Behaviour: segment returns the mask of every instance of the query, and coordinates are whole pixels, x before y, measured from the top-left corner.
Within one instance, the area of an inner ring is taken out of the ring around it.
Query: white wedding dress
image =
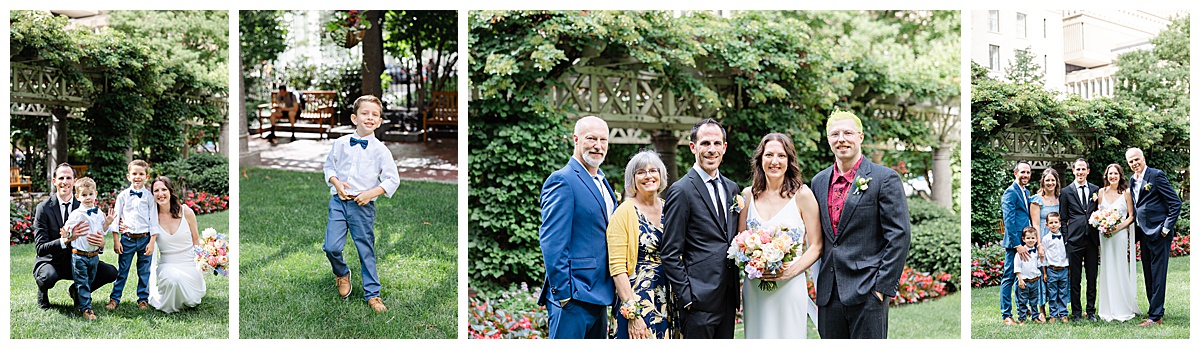
[[[167,313],[172,313],[199,305],[202,297],[206,294],[206,284],[203,276],[196,267],[191,231],[186,218],[182,218],[179,226],[174,233],[167,233],[162,227],[157,227],[159,233],[156,239],[156,256],[152,264],[149,290],[150,294],[149,303],[155,308]]]
[[[1135,258],[1134,243],[1133,237],[1128,228],[1115,232],[1109,238],[1100,233],[1100,258],[1099,273],[1097,283],[1097,316],[1106,321],[1126,321],[1141,313],[1137,301]],[[1128,215],[1128,208],[1122,195],[1116,203],[1110,204],[1101,196],[1101,203],[1097,209],[1101,210],[1115,208],[1122,217]]]
[[[815,310],[812,300],[809,296],[805,272],[789,280],[777,282],[778,288],[773,291],[762,291],[759,286],[759,281],[746,278],[743,283],[743,298],[745,339],[805,339],[807,332],[807,318],[811,309]],[[752,198],[748,200],[748,226],[753,227],[760,223],[763,227],[785,226],[800,232],[801,237],[805,235],[805,227],[793,195],[791,200],[772,219],[764,221],[757,211]],[[813,318],[815,324],[815,312]]]

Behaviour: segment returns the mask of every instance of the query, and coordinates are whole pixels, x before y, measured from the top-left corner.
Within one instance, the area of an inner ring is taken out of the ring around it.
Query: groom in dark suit
[[[820,307],[818,327],[821,338],[887,338],[889,299],[897,294],[899,279],[905,264],[910,244],[909,212],[900,177],[894,170],[867,161],[860,150],[865,137],[860,119],[852,113],[841,111],[832,114],[827,121],[827,139],[835,157],[835,165],[819,172],[811,181],[818,204],[824,239],[821,270],[817,273],[816,304]]]
[[[608,146],[608,126],[602,119],[589,116],[577,121],[573,135],[574,153],[565,167],[551,174],[543,185],[540,198],[542,224],[539,231],[539,242],[546,270],[545,282],[537,304],[547,306],[549,338],[571,338],[602,339],[607,337],[607,324],[606,307],[614,303],[615,287],[607,267],[608,262],[606,231],[609,218],[616,206],[616,200],[610,185],[599,168],[606,155]]]
[[[1066,243],[1068,248],[1071,313],[1071,320],[1080,320],[1083,315],[1090,321],[1096,322],[1096,302],[1099,249],[1099,231],[1088,222],[1091,215],[1097,208],[1097,202],[1093,198],[1099,190],[1098,186],[1087,182],[1087,177],[1090,172],[1088,162],[1081,157],[1073,163],[1074,182],[1063,187],[1060,193],[1060,200]],[[1083,313],[1081,285],[1084,273],[1086,273],[1086,313]]]
[[[1125,154],[1127,162],[1132,172],[1130,180],[1135,209],[1135,237],[1140,241],[1143,271],[1149,306],[1146,319],[1139,325],[1143,327],[1161,325],[1164,312],[1166,277],[1172,242],[1175,235],[1174,229],[1181,207],[1181,200],[1171,186],[1165,173],[1157,169],[1147,167],[1143,152],[1137,148],[1129,148]]]
[[[737,184],[717,172],[727,147],[724,128],[713,119],[705,119],[696,124],[691,131],[689,147],[695,155],[695,164],[689,172],[668,188],[664,209],[664,234],[661,249],[662,263],[680,309],[684,338],[733,338],[736,313],[740,297],[738,285],[739,272],[732,260],[726,259],[726,252],[736,232],[736,212],[731,209],[735,194],[741,190]]]
[[[55,189],[55,193],[36,206],[34,218],[35,249],[37,254],[33,268],[34,279],[38,289],[37,298],[38,306],[44,309],[50,308],[48,292],[59,280],[72,281],[70,241],[87,235],[88,228],[85,223],[75,227],[73,231],[67,232],[62,229],[68,214],[79,206],[80,202],[73,197],[73,187],[75,179],[75,172],[69,164],[63,163],[56,168],[54,177],[51,182]],[[113,282],[118,274],[116,268],[104,262],[99,262],[96,275],[91,285],[92,290]],[[103,248],[104,240],[102,236],[87,236],[88,243]],[[72,299],[77,302],[74,288],[68,287]]]

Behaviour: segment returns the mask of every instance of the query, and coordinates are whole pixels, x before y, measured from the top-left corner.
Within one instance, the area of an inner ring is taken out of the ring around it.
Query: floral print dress
[[[672,297],[668,290],[668,285],[661,259],[659,248],[663,233],[661,229],[653,224],[638,210],[638,256],[634,275],[629,276],[633,292],[642,304],[647,308],[643,319],[654,338],[678,338],[679,331],[675,329]],[[616,323],[615,338],[629,338],[628,325],[628,320],[620,315],[620,299],[613,309],[613,317]]]

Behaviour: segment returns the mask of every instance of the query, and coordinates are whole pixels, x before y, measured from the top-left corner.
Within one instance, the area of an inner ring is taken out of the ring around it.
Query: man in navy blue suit
[[[1024,162],[1019,162],[1014,169],[1014,182],[1005,191],[1001,200],[1001,208],[1005,231],[1002,244],[1006,251],[1001,283],[1001,313],[1004,324],[1009,325],[1016,324],[1012,319],[1012,298],[1015,276],[1013,268],[1014,260],[1018,256],[1024,260],[1028,260],[1029,254],[1021,242],[1021,231],[1032,224],[1029,213],[1029,192],[1026,188],[1031,174],[1031,168],[1029,164]]]
[[[1170,184],[1164,171],[1147,167],[1143,152],[1137,148],[1131,148],[1126,151],[1125,157],[1132,173],[1130,180],[1135,210],[1135,236],[1141,244],[1141,252],[1146,291],[1149,303],[1147,317],[1139,326],[1143,327],[1161,325],[1164,313],[1164,306],[1167,269],[1170,256],[1171,244],[1175,234],[1174,227],[1179,215],[1182,202]]]
[[[540,198],[542,224],[539,230],[540,247],[546,269],[545,280],[538,304],[547,306],[549,318],[549,338],[575,338],[602,339],[607,337],[607,319],[605,307],[614,303],[615,288],[607,267],[608,262],[606,232],[609,218],[616,205],[616,199],[612,189],[599,167],[605,158],[608,146],[608,128],[606,122],[596,117],[588,116],[577,121],[573,134],[574,152],[567,165],[549,176],[543,185]]]

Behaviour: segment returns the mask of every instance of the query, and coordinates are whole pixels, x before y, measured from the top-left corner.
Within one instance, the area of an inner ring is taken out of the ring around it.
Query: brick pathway
[[[385,142],[395,159],[400,177],[404,179],[427,180],[454,184],[458,182],[458,148],[456,139],[442,138],[423,142],[402,143],[398,142]],[[260,151],[262,167],[309,172],[321,172],[328,152],[331,148],[331,140],[319,140],[302,133],[296,135],[301,138],[293,142],[287,139],[288,132],[283,132],[277,144],[273,145],[255,135],[250,135],[249,144],[250,151]]]

